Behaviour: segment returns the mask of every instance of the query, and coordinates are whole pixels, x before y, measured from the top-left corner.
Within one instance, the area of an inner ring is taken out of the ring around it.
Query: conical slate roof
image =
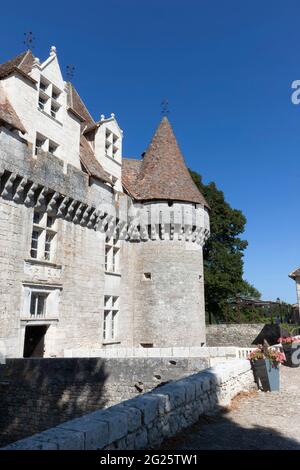
[[[207,203],[195,184],[185,164],[185,162],[168,119],[164,117],[157,129],[149,146],[140,162],[135,160],[134,164],[130,160],[124,161],[123,172],[123,181],[125,189],[137,200],[173,200],[199,203],[208,207]]]

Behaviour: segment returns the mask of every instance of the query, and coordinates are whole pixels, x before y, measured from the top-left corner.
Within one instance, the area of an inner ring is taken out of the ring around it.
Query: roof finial
[[[56,55],[56,47],[55,46],[51,46],[50,51],[50,56],[52,56]]]
[[[111,118],[115,118],[115,114],[113,113],[111,113]]]
[[[102,121],[106,120],[105,119],[105,115],[103,114],[101,114],[100,119]]]
[[[26,45],[27,49],[28,49],[32,50],[35,46],[34,45],[35,38],[32,31],[29,31],[24,33],[24,39],[23,44]]]
[[[161,103],[161,115],[165,116],[169,115],[169,101],[167,99],[163,99]]]

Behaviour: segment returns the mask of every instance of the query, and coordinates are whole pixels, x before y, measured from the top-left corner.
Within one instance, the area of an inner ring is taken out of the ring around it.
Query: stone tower
[[[202,248],[209,234],[209,223],[208,206],[204,198],[194,183],[187,168],[168,119],[164,116],[147,150],[141,160],[123,159],[123,186],[132,199],[131,215],[136,229],[132,234],[130,242],[125,243],[123,254],[127,260],[123,262],[123,278],[126,282],[124,296],[127,291],[127,317],[130,321],[127,326],[132,331],[127,333],[125,324],[123,335],[134,337],[131,345],[149,347],[200,346],[205,343],[205,319],[203,257]]]

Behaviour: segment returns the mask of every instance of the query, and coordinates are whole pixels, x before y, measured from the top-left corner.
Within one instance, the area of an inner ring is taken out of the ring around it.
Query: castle
[[[29,50],[0,66],[0,344],[7,357],[61,357],[66,349],[77,348],[87,349],[128,347],[141,348],[180,346],[203,346],[205,342],[205,318],[203,264],[202,248],[209,234],[209,216],[207,203],[195,185],[185,164],[168,119],[164,117],[158,127],[150,144],[140,160],[124,158],[122,154],[123,133],[114,115],[94,121],[73,85],[63,80],[57,57],[56,48],[52,47],[48,58],[42,63]]]

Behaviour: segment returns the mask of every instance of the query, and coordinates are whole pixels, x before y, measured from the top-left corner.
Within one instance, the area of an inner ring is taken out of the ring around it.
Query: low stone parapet
[[[69,357],[78,358],[82,357],[97,358],[173,358],[201,358],[210,359],[211,361],[210,365],[214,365],[217,360],[219,361],[234,359],[239,357],[238,352],[239,348],[233,347],[180,347],[158,348],[123,348],[119,347],[117,348],[82,349],[68,349],[64,350],[64,357]]]
[[[160,387],[155,390],[106,409],[93,412],[82,417],[68,421],[53,428],[7,446],[2,450],[20,450],[29,449],[33,450],[66,449],[88,450],[93,449],[144,449],[155,448],[161,445],[164,440],[173,436],[185,428],[197,422],[200,416],[211,411],[228,405],[233,397],[242,391],[249,390],[254,387],[253,376],[249,361],[243,360],[232,360],[179,380]]]

